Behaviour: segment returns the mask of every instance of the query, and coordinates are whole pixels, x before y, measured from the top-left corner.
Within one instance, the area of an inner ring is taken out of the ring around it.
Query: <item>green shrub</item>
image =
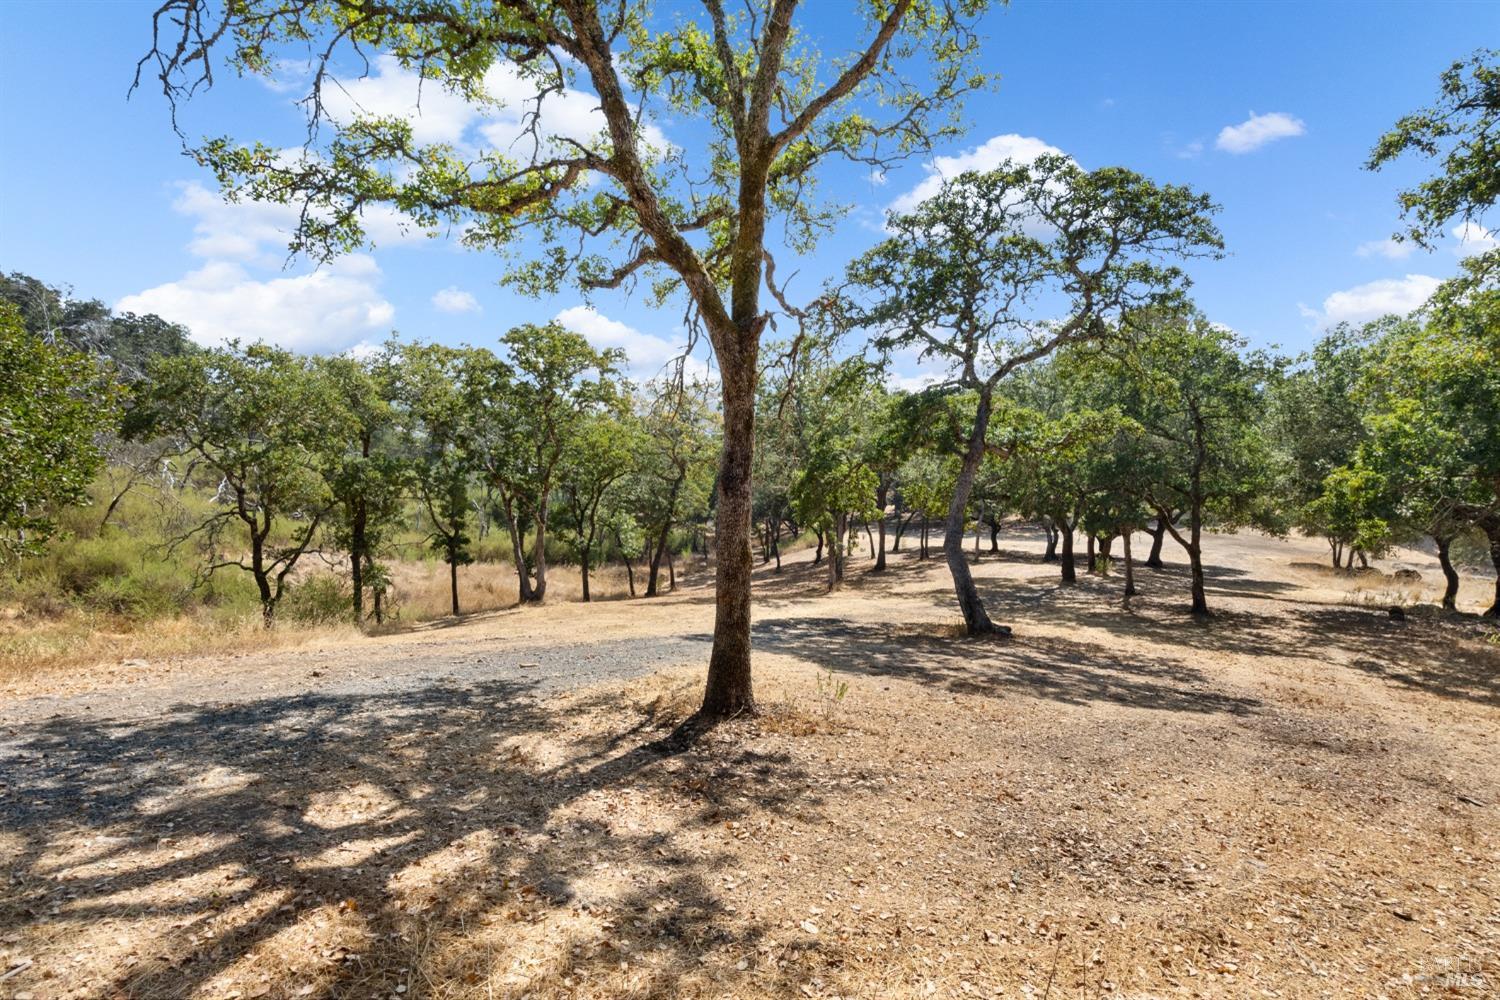
[[[348,587],[343,579],[329,574],[318,574],[300,580],[294,583],[283,598],[279,611],[286,619],[307,623],[326,624],[350,619],[352,615],[352,597]]]

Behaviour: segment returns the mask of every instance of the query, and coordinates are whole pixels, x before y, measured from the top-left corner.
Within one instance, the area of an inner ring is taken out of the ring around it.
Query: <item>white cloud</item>
[[[1454,228],[1450,233],[1457,242],[1454,252],[1460,256],[1469,256],[1486,252],[1500,246],[1500,240],[1495,233],[1472,221],[1465,221]]]
[[[342,351],[343,356],[360,361],[368,361],[378,356],[383,349],[382,345],[368,340],[362,340]]]
[[[377,56],[369,76],[326,83],[323,92],[324,109],[335,122],[346,123],[358,115],[403,118],[411,124],[414,140],[423,143],[459,143],[468,127],[481,115],[481,109],[461,96],[445,89],[437,82],[422,79],[417,73],[402,68],[396,58],[388,54]]]
[[[1204,144],[1201,140],[1194,139],[1179,147],[1174,150],[1174,155],[1181,159],[1193,159],[1198,157],[1203,152]]]
[[[372,257],[355,254],[310,273],[262,281],[252,278],[243,266],[231,261],[213,261],[177,280],[123,298],[115,304],[115,310],[157,314],[187,326],[196,342],[206,345],[220,344],[232,338],[247,342],[264,341],[302,352],[326,352],[347,349],[374,333],[388,329],[396,311],[376,287],[381,271]]]
[[[485,73],[484,88],[491,101],[474,103],[405,68],[390,54],[377,56],[369,76],[325,86],[324,105],[334,122],[346,122],[357,115],[403,118],[411,123],[415,140],[420,143],[445,143],[464,148],[474,146],[475,132],[491,148],[521,158],[531,154],[526,128],[536,108],[537,83],[522,77],[512,65],[496,63]],[[605,122],[597,96],[569,87],[547,96],[541,104],[540,133],[544,150],[561,137],[587,144],[605,134]],[[662,151],[671,147],[660,128],[648,121],[642,127],[646,143]]]
[[[193,237],[187,247],[195,256],[216,260],[231,260],[276,268],[285,262],[291,237],[299,222],[299,206],[245,200],[230,202],[198,181],[183,183],[173,205],[174,211],[194,218]],[[425,241],[426,234],[403,218],[395,209],[383,206],[369,206],[362,212],[362,223],[370,240],[381,247]]]
[[[639,374],[649,378],[655,375],[663,366],[681,355],[685,345],[654,335],[645,333],[619,321],[608,318],[586,304],[563,309],[555,318],[556,322],[582,335],[597,349],[616,348],[623,349],[632,368]]]
[[[1389,237],[1385,239],[1366,242],[1359,245],[1356,250],[1356,254],[1361,257],[1369,257],[1376,256],[1394,260],[1400,260],[1408,257],[1416,250],[1416,244],[1409,240],[1399,241]]]
[[[955,177],[967,171],[983,171],[992,170],[1008,160],[1022,164],[1027,164],[1048,153],[1061,155],[1061,150],[1037,138],[1011,134],[993,136],[981,145],[953,156],[939,156],[923,166],[928,175],[910,191],[894,200],[889,206],[890,211],[909,212],[921,202],[937,193],[945,180]]]
[[[450,313],[481,312],[481,307],[474,295],[455,286],[450,286],[436,292],[431,299],[432,305],[440,311]]]
[[[1320,311],[1299,305],[1302,314],[1323,326],[1330,326],[1341,322],[1362,323],[1387,315],[1406,315],[1424,305],[1441,283],[1441,279],[1427,275],[1409,274],[1401,278],[1379,280],[1334,293],[1325,298]]]
[[[889,389],[913,393],[921,391],[942,380],[939,376],[928,373],[920,373],[913,375],[901,374],[891,370],[885,377],[885,384]]]
[[[1302,120],[1281,112],[1258,115],[1251,111],[1249,119],[1237,125],[1226,126],[1219,132],[1216,142],[1216,149],[1234,154],[1244,154],[1255,150],[1275,140],[1302,135],[1305,131],[1305,124]]]

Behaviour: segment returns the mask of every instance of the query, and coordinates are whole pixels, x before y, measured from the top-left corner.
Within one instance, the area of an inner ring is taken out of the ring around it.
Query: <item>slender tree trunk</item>
[[[928,546],[928,529],[929,531],[928,519],[924,513],[922,518],[920,536],[920,542],[919,559],[924,561],[928,559],[929,555]]]
[[[999,551],[998,542],[998,534],[1000,529],[1000,525],[998,519],[992,515],[989,522],[990,528],[990,552],[997,555]]]
[[[1076,582],[1076,567],[1073,548],[1073,524],[1065,520],[1054,519],[1060,540],[1061,550],[1061,579],[1064,584],[1071,584]]]
[[[1011,630],[1006,626],[996,626],[989,617],[975,586],[970,568],[963,551],[966,512],[975,480],[984,456],[984,448],[990,411],[990,400],[987,392],[982,392],[979,401],[966,450],[950,503],[945,527],[943,547],[959,606],[964,618],[967,634],[971,636],[994,634],[1009,635]]]
[[[876,556],[876,551],[874,538],[870,522],[867,518],[864,522],[864,526],[866,533],[870,557],[873,560]]]
[[[1086,533],[1087,543],[1086,541],[1087,572],[1091,574],[1097,573],[1096,539],[1091,531]]]
[[[513,560],[518,578],[518,600],[526,604],[535,600],[530,574],[524,552],[524,542],[517,519],[508,503],[504,508],[507,530],[512,546]]]
[[[349,554],[351,564],[352,608],[355,625],[360,624],[364,618],[364,599],[363,562],[359,554],[359,545],[351,544]]]
[[[982,510],[980,516],[976,521],[976,526],[974,540],[974,560],[977,564],[980,558],[980,547],[982,531],[983,515]]]
[[[627,572],[628,590],[629,596],[633,598],[637,596],[635,586],[632,562],[618,530],[615,533],[616,544]]]
[[[828,588],[830,592],[837,589],[841,585],[844,575],[843,570],[847,544],[846,534],[847,514],[840,513],[834,516],[830,532],[831,536],[828,553]]]
[[[589,580],[590,558],[590,546],[586,544],[581,548],[581,571],[582,599],[586,603],[591,601]]]
[[[377,625],[382,624],[384,617],[383,599],[384,595],[384,588],[378,585],[373,590],[372,596],[373,602],[373,613],[374,619]]]
[[[650,597],[658,596],[660,567],[668,544],[668,538],[670,531],[670,522],[667,526],[663,527],[653,548],[649,566],[648,581],[645,596]]]
[[[1158,515],[1155,525],[1151,531],[1152,542],[1146,565],[1155,569],[1164,568],[1161,556],[1164,540],[1167,530],[1167,522],[1162,516]]]
[[[815,553],[814,566],[820,565],[823,559],[825,538],[824,531],[820,528],[815,528],[817,540],[817,545]]]
[[[351,566],[352,606],[354,620],[357,625],[364,620],[364,584],[363,573],[364,555],[367,544],[367,517],[366,504],[360,499],[355,501],[351,519],[351,530],[349,554]]]
[[[668,571],[668,592],[675,592],[676,586],[674,557],[669,544],[666,554],[666,559]]]
[[[262,611],[263,627],[269,629],[274,626],[275,616],[275,595],[271,586],[269,573],[265,568],[265,535],[261,533],[253,526],[251,532],[251,569],[256,584]]]
[[[133,474],[123,489],[114,495],[107,507],[100,521],[98,531],[102,532],[109,522],[112,515],[125,496],[131,491],[137,483]]]
[[[1495,593],[1492,605],[1482,614],[1486,617],[1500,618],[1500,518],[1486,528],[1487,532],[1491,559],[1496,572]]]
[[[1098,562],[1098,570],[1100,575],[1107,576],[1109,572],[1109,568],[1114,539],[1114,535],[1104,535],[1099,537]]]
[[[1121,533],[1125,583],[1124,588],[1124,596],[1128,598],[1136,594],[1134,575],[1134,567],[1132,553],[1132,528],[1126,527]]]
[[[1057,550],[1059,539],[1059,531],[1054,521],[1049,520],[1044,526],[1046,534],[1046,547],[1043,558],[1044,562],[1058,560]]]
[[[545,515],[539,514],[535,520],[535,528],[533,570],[534,579],[533,600],[539,603],[544,600],[547,586],[547,560],[546,547],[548,528]]]
[[[877,525],[878,533],[878,544],[874,571],[882,571],[886,569],[886,508],[889,486],[887,481],[882,477],[879,485],[876,498],[878,511]]]
[[[781,562],[779,546],[779,540],[781,532],[781,520],[779,516],[774,522],[773,527],[772,545],[775,562],[775,572],[779,573],[781,570]]]
[[[1434,535],[1439,562],[1445,578],[1445,588],[1441,602],[1442,609],[1451,612],[1456,610],[1456,599],[1460,583],[1460,577],[1450,558],[1451,537]]]
[[[1362,549],[1355,549],[1354,553],[1358,558],[1362,569],[1368,569],[1369,565],[1367,553]]]
[[[458,564],[455,556],[450,552],[449,566],[450,570],[451,611],[454,616],[459,616],[460,610],[458,584]]]
[[[903,520],[899,509],[895,513],[896,523],[896,529],[891,549],[893,554],[898,552],[901,541],[905,531],[909,526],[915,516],[915,512],[908,512]]]
[[[1205,579],[1201,555],[1202,503],[1195,498],[1190,514],[1190,535],[1191,543],[1187,548],[1190,562],[1192,602],[1191,613],[1197,617],[1206,617],[1210,614],[1206,600]]]
[[[737,267],[733,312],[736,330],[723,332],[715,346],[721,372],[723,427],[716,514],[716,604],[714,638],[701,714],[714,719],[755,712],[751,667],[751,590],[753,558],[750,546],[755,403],[759,338],[765,319],[759,312],[758,293],[761,281],[760,233],[764,231],[764,203],[757,218],[741,214],[741,239],[756,234],[754,260],[745,259]],[[758,179],[742,173],[742,183],[756,183]]]

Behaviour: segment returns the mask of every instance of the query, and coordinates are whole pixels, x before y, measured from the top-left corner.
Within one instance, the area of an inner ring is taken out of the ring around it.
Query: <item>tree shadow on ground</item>
[[[829,670],[874,676],[895,677],[944,687],[955,692],[990,696],[1025,695],[1073,705],[1104,702],[1163,711],[1249,713],[1260,707],[1257,700],[1216,691],[1203,673],[1178,661],[1118,656],[1102,646],[1058,638],[1032,636],[1016,640],[970,639],[894,625],[855,623],[833,618],[795,618],[758,623],[753,629],[757,649],[797,656]]]
[[[1020,626],[1017,641],[1033,641],[1025,633],[1026,623],[1100,629],[1118,636],[1186,650],[1264,657],[1307,659],[1336,653],[1359,670],[1388,678],[1393,683],[1446,697],[1491,704],[1500,703],[1500,647],[1482,637],[1493,632],[1481,616],[1412,614],[1406,622],[1392,621],[1384,610],[1307,603],[1280,594],[1293,586],[1236,579],[1244,572],[1228,567],[1208,567],[1208,579],[1219,582],[1208,593],[1269,601],[1267,612],[1216,607],[1206,621],[1189,616],[1187,567],[1169,563],[1162,569],[1141,568],[1136,572],[1140,593],[1125,606],[1122,577],[1090,574],[1080,569],[1075,584],[1063,584],[1059,579],[979,579],[975,582],[993,620]],[[900,563],[885,574],[861,578],[858,587],[871,592],[905,590],[904,596],[940,608],[953,607],[953,593],[946,585],[913,590],[910,583],[925,571],[920,563]],[[1040,562],[1036,554],[1014,553],[1030,563]],[[1102,657],[1113,655],[1106,646],[1095,646]]]
[[[726,942],[753,949],[762,927],[714,920],[724,911],[713,885],[724,859],[712,851],[684,849],[678,834],[753,810],[814,812],[822,803],[796,766],[782,757],[711,746],[717,736],[668,727],[627,710],[613,730],[579,737],[543,758],[527,750],[528,741],[564,730],[568,719],[512,681],[383,695],[311,695],[228,706],[184,708],[142,721],[118,722],[59,717],[11,729],[0,741],[0,851],[11,880],[0,908],[0,927],[71,954],[103,937],[88,995],[161,999],[225,991],[229,981],[245,996],[393,996],[400,986],[418,994],[442,980],[478,982],[516,968],[529,929],[584,913],[609,923],[608,941],[577,939],[557,945],[554,974],[586,977],[643,953],[639,983],[643,993],[665,995],[706,949]],[[685,805],[649,829],[612,826],[605,812],[582,819],[574,806],[596,797],[668,792]],[[513,950],[481,955],[466,943],[477,926],[499,922],[515,930]],[[603,895],[588,888],[600,859],[632,859],[628,881]],[[286,950],[290,941],[329,925],[337,948]],[[48,970],[62,976],[46,955],[9,985],[23,989]],[[117,934],[131,926],[143,952],[108,955]]]
[[[1490,620],[1474,614],[1410,615],[1406,621],[1393,621],[1385,611],[1337,607],[1304,607],[1288,609],[1287,614],[1314,649],[1336,644],[1354,653],[1350,663],[1355,669],[1398,686],[1450,698],[1500,706],[1500,632]]]

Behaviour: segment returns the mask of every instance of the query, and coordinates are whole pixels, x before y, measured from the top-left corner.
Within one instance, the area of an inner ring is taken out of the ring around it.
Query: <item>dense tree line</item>
[[[1006,520],[1036,525],[1065,585],[1077,581],[1080,541],[1091,573],[1121,572],[1125,599],[1141,590],[1137,562],[1161,568],[1163,543],[1175,543],[1187,565],[1188,610],[1208,615],[1205,558],[1212,531],[1247,527],[1325,537],[1334,567],[1351,569],[1397,544],[1429,540],[1447,576],[1443,606],[1455,607],[1459,571],[1453,554],[1482,542],[1500,573],[1500,357],[1496,349],[1497,293],[1473,289],[1460,301],[1413,316],[1330,330],[1303,358],[1257,352],[1175,294],[1151,294],[1076,337],[1042,323],[1045,350],[983,347],[989,375],[949,379],[911,393],[889,388],[882,356],[901,340],[876,331],[860,352],[845,328],[858,303],[833,310],[819,334],[776,345],[758,388],[755,514],[760,562],[780,564],[783,544],[805,536],[832,589],[842,584],[861,550],[877,573],[906,538],[925,560],[938,536],[964,612],[985,531],[993,552]],[[6,303],[6,550],[12,560],[41,547],[58,507],[81,501],[90,477],[146,454],[145,473],[124,475],[125,489],[151,484],[204,491],[214,502],[174,540],[203,552],[203,571],[248,573],[269,624],[306,555],[334,556],[347,575],[352,617],[380,621],[386,605],[392,537],[418,523],[449,572],[451,611],[460,613],[458,580],[480,531],[504,532],[522,601],[545,600],[551,550],[576,563],[587,601],[590,572],[606,559],[624,562],[632,595],[654,596],[675,582],[673,534],[682,530],[705,556],[719,543],[711,529],[719,415],[710,385],[677,377],[637,385],[620,372],[620,357],[557,325],[514,327],[491,349],[393,341],[367,356],[306,357],[264,345],[193,348],[177,342],[122,372],[96,343],[92,353],[52,340]],[[976,376],[981,349],[958,327],[933,350],[954,350]],[[1143,561],[1131,544],[1138,531],[1153,537]],[[15,275],[10,290],[38,284]]]
[[[706,25],[655,26],[648,4],[514,4],[493,17],[397,2],[341,28],[345,6],[262,0],[230,6],[174,0],[160,11],[182,29],[152,59],[168,97],[181,100],[207,78],[219,39],[232,39],[240,68],[258,72],[278,46],[347,32],[470,99],[493,62],[512,64],[543,98],[582,75],[600,97],[603,129],[595,141],[559,143],[532,120],[533,157],[459,162],[453,149],[420,147],[398,119],[322,120],[316,87],[307,104],[329,147],[290,165],[279,151],[216,138],[194,148],[230,194],[303,206],[292,248],[323,258],[362,244],[361,209],[392,204],[425,228],[462,224],[473,244],[503,248],[527,231],[549,244],[508,276],[526,291],[617,287],[654,272],[658,297],[685,292],[691,325],[711,341],[719,369],[713,386],[671,378],[639,386],[621,375],[621,358],[556,325],[520,325],[489,349],[394,341],[370,357],[311,358],[260,345],[194,349],[179,326],[74,300],[20,274],[3,281],[7,349],[37,404],[6,397],[6,448],[76,458],[31,492],[6,487],[7,553],[34,551],[50,528],[49,510],[79,500],[79,484],[106,462],[212,488],[216,505],[180,539],[202,545],[208,570],[240,569],[253,577],[268,623],[305,554],[336,547],[350,575],[353,615],[380,617],[392,525],[417,518],[449,571],[453,612],[477,531],[504,530],[523,602],[546,598],[550,540],[562,540],[583,576],[610,556],[642,568],[647,596],[674,578],[672,531],[682,525],[717,567],[717,619],[704,710],[717,716],[753,708],[747,627],[753,543],[779,567],[783,541],[810,534],[831,588],[845,580],[863,528],[874,572],[914,529],[920,558],[929,556],[934,521],[968,632],[997,633],[968,569],[1007,517],[1037,524],[1065,583],[1077,582],[1075,543],[1082,538],[1090,571],[1107,572],[1119,544],[1125,597],[1139,590],[1132,533],[1151,533],[1145,565],[1158,567],[1169,539],[1186,558],[1190,612],[1209,615],[1205,551],[1211,531],[1246,526],[1324,536],[1340,568],[1422,535],[1432,539],[1455,599],[1454,549],[1482,537],[1500,573],[1500,401],[1495,251],[1474,255],[1418,314],[1330,332],[1301,359],[1258,352],[1191,304],[1182,262],[1223,248],[1207,196],[1118,168],[1087,170],[1059,155],[946,179],[935,196],[887,220],[887,237],[860,257],[808,307],[788,303],[766,243],[768,215],[778,212],[790,242],[803,251],[839,214],[810,200],[812,169],[835,154],[878,166],[954,133],[948,114],[982,79],[968,72],[980,4],[893,5],[871,19],[868,46],[819,84],[816,54],[797,42],[790,3],[742,22],[705,3]],[[1409,238],[1427,245],[1452,221],[1481,226],[1495,199],[1496,54],[1480,52],[1445,73],[1438,105],[1402,118],[1370,155],[1371,170],[1412,152],[1442,160],[1439,174],[1400,196]],[[716,136],[707,176],[694,174],[678,151],[651,148],[629,95],[651,90]],[[913,350],[942,369],[928,388],[908,394],[886,386],[892,354]],[[763,354],[763,287],[800,331]],[[612,38],[627,37],[639,57],[622,69],[608,55]],[[849,109],[856,95],[891,111],[884,122]],[[79,408],[91,378],[109,386],[97,406]],[[930,54],[919,89],[898,68]]]

